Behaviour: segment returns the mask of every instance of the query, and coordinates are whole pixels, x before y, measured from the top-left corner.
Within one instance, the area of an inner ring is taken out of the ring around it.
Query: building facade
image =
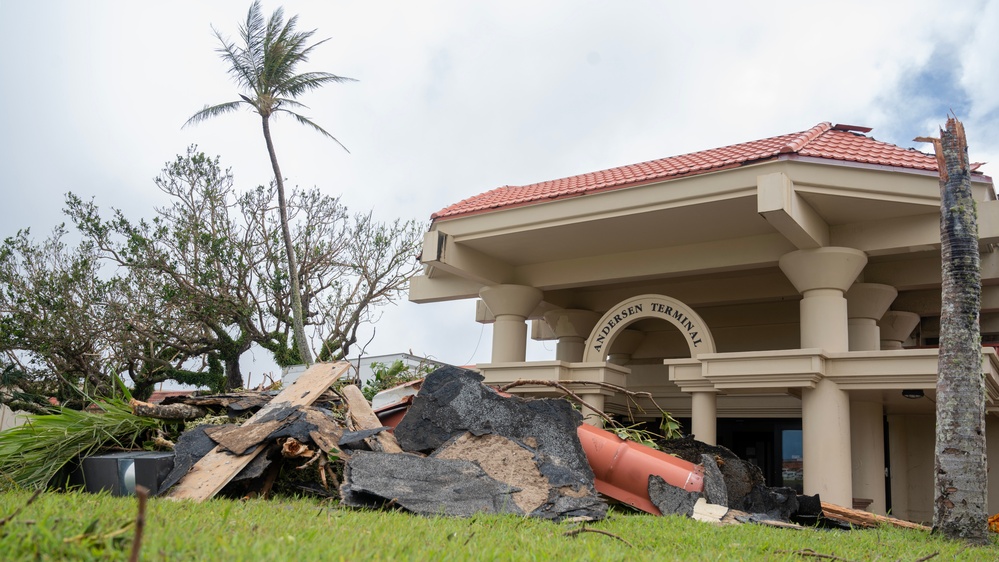
[[[791,485],[839,505],[868,505],[869,510],[924,522],[932,519],[935,380],[940,309],[940,186],[935,157],[875,140],[867,128],[823,123],[805,131],[525,186],[505,186],[462,201],[435,213],[421,253],[425,271],[411,282],[410,300],[421,303],[476,298],[476,321],[494,324],[491,361],[477,366],[490,384],[530,378],[563,381],[588,403],[607,412],[653,418],[659,415],[648,399],[636,401],[599,382],[648,393],[702,441],[724,445],[761,466],[771,485]],[[975,171],[972,184],[978,206],[983,289],[981,319],[987,396],[989,457],[999,458],[999,359],[990,343],[999,341],[999,207],[991,178]],[[557,341],[555,357],[548,361],[525,362],[527,338]],[[990,512],[999,511],[999,479],[990,489]],[[549,387],[518,387],[519,392],[545,394]]]

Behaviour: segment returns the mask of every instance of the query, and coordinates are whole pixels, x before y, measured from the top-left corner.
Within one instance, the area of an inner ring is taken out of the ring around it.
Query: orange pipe
[[[660,511],[650,500],[648,490],[649,475],[657,475],[670,484],[688,491],[701,491],[703,487],[703,467],[632,441],[620,438],[612,433],[584,423],[576,430],[589,464],[594,472],[596,489],[601,493],[643,511],[660,516]]]

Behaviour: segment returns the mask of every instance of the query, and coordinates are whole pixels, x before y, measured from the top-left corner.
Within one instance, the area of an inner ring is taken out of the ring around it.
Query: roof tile
[[[461,201],[432,214],[434,220],[462,216],[557,199],[605,191],[700,174],[790,155],[920,170],[937,171],[936,157],[911,149],[905,149],[853,131],[867,132],[867,128],[836,125],[824,122],[804,131],[723,147],[522,186],[504,186]]]

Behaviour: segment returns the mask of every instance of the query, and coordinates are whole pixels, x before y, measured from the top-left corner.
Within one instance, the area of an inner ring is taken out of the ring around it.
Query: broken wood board
[[[702,497],[695,502],[693,509],[692,518],[697,521],[717,523],[721,522],[730,509],[726,506],[718,505],[709,503]]]
[[[213,497],[264,449],[264,445],[260,445],[247,454],[236,456],[217,447],[196,463],[166,496],[172,499],[188,499],[196,501],[202,501]],[[334,363],[318,363],[313,365],[292,384],[277,395],[271,402],[246,421],[243,426],[253,424],[275,409],[288,406],[309,406],[332,385],[335,381],[346,373],[350,366],[348,362],[341,361]]]
[[[353,385],[349,385],[340,390],[348,404],[349,415],[355,430],[377,429],[384,426],[374,412],[370,404],[359,389]],[[393,434],[384,431],[371,438],[375,443],[368,442],[369,446],[378,444],[371,449],[387,453],[401,453],[402,451]]]
[[[821,506],[825,516],[828,517],[842,520],[855,525],[863,527],[876,527],[882,524],[886,524],[901,528],[914,529],[929,531],[930,527],[916,523],[890,517],[878,515],[868,512],[849,508],[825,502],[821,502]]]

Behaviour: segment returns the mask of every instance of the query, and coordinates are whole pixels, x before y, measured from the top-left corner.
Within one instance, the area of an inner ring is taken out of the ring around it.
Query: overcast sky
[[[992,162],[982,169],[994,177],[999,169],[999,7],[998,1],[654,1],[519,1],[317,2],[264,0],[264,13],[283,5],[287,15],[300,15],[300,29],[318,29],[316,38],[330,38],[300,70],[322,70],[359,80],[305,95],[306,114],[336,136],[351,152],[286,118],[272,126],[280,162],[290,184],[340,195],[352,211],[371,211],[383,221],[399,217],[428,221],[430,214],[450,204],[501,185],[520,185],[807,129],[823,121],[873,127],[872,137],[909,148],[915,136],[936,135],[951,109],[966,124],[972,160]],[[255,114],[236,113],[183,129],[185,120],[202,106],[236,99],[237,92],[217,54],[211,25],[234,39],[250,1],[0,0],[0,180],[5,201],[0,209],[0,237],[29,226],[38,240],[62,220],[62,198],[69,191],[140,218],[165,201],[152,182],[164,165],[192,143],[232,168],[240,188],[268,183],[270,170]],[[474,302],[465,302],[385,308],[368,355],[409,351],[457,364],[489,361],[491,329],[474,323]],[[257,378],[274,366],[259,350],[244,369]],[[528,353],[537,360],[554,358],[554,343],[532,343]]]

